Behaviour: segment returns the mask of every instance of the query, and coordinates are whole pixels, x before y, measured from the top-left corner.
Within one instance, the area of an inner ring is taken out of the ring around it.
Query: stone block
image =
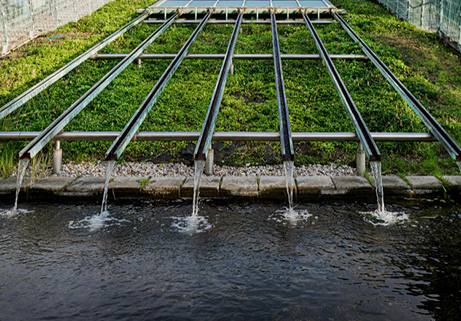
[[[71,182],[75,180],[75,178],[71,177],[45,177],[33,185],[30,190],[35,193],[51,192],[52,193],[60,191],[62,191],[68,186],[72,183]]]
[[[325,194],[329,191],[334,191],[335,187],[332,180],[330,176],[299,176],[296,178],[297,184],[298,196],[299,198],[308,197],[314,197]]]
[[[458,176],[444,176],[443,178],[449,182],[449,184],[444,183],[444,184],[449,191],[452,196],[458,199],[458,201],[461,201],[461,176],[457,175]]]
[[[417,195],[424,195],[435,194],[440,192],[442,188],[442,182],[434,176],[407,176],[406,178],[410,183],[413,193]]]
[[[180,197],[180,189],[182,185],[186,178],[184,177],[155,177],[151,178],[142,191],[155,198],[176,199]]]
[[[119,197],[133,197],[140,196],[142,193],[141,188],[141,184],[142,180],[148,178],[134,177],[115,177],[109,184],[109,194],[113,196],[115,200]]]
[[[86,197],[94,197],[102,195],[104,189],[105,181],[105,177],[80,177],[70,184],[65,190],[56,193],[61,196]]]
[[[411,188],[403,179],[398,176],[383,176],[382,179],[384,194],[386,196],[392,195],[401,196],[410,195],[411,193]]]
[[[234,197],[232,196],[241,197],[259,197],[258,182],[256,177],[240,177],[226,176],[223,177],[220,191],[220,197]]]
[[[460,175],[456,176],[443,176],[444,179],[450,182],[447,184],[448,186],[453,187],[457,187],[461,189],[461,176]]]
[[[372,186],[365,177],[359,176],[336,176],[331,178],[335,186],[335,190],[326,190],[324,194],[327,195],[337,195],[352,196],[358,198],[371,197],[369,196],[374,195],[375,192]]]
[[[219,193],[221,177],[213,176],[207,176],[203,175],[201,179],[200,186],[200,191],[199,193],[200,197],[218,197]],[[182,185],[180,193],[181,197],[193,197],[194,181],[194,177],[187,177],[183,185]]]
[[[0,195],[5,195],[9,194],[14,193],[16,192],[17,178],[18,177],[14,176],[1,181],[0,182]],[[25,177],[21,185],[21,191],[26,191],[27,188],[30,187],[30,179],[29,177]]]
[[[287,193],[286,176],[261,176],[259,182],[259,189],[260,197],[267,199],[287,199]],[[293,194],[295,195],[297,194],[295,181],[293,178],[293,190],[294,188]]]

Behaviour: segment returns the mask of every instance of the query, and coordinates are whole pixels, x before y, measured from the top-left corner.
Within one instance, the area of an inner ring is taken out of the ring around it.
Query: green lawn
[[[344,1],[332,1],[336,6],[347,10],[346,20],[439,121],[456,140],[461,143],[461,63],[457,56],[436,37],[392,16],[378,4],[368,0]],[[137,16],[135,10],[151,4],[152,0],[116,0],[76,23],[70,23],[22,47],[0,62],[0,105],[4,104]],[[273,60],[259,61],[235,60],[235,75],[229,75],[216,127],[216,131],[278,131],[278,117]],[[353,127],[324,65],[320,60],[283,61],[283,70],[292,127],[292,131],[353,131]],[[141,131],[200,131],[221,65],[221,60],[186,60],[180,66],[141,127]],[[400,132],[420,132],[427,131],[418,118],[369,61],[335,60],[335,64],[371,131]],[[141,69],[132,64],[66,127],[66,131],[112,131],[121,130],[168,65],[170,60],[145,60]],[[2,131],[40,131],[66,109],[118,62],[89,60],[0,122]],[[453,174],[458,172],[455,163],[438,143],[396,143],[384,142],[377,144],[383,156],[383,173],[416,174]],[[310,142],[296,145],[295,164],[300,165],[314,162],[348,164],[353,165],[357,143]],[[265,163],[281,162],[278,143],[265,144],[245,142],[234,144],[235,152],[226,158],[226,164]],[[243,25],[243,32],[238,37],[236,53],[272,53],[270,25]],[[282,53],[318,53],[306,25],[278,26]],[[207,25],[191,48],[190,53],[225,53],[232,26]],[[338,24],[315,25],[330,54],[361,54],[361,50]],[[165,152],[176,155],[188,142],[132,142],[121,160],[137,160],[156,156]],[[179,25],[170,28],[147,49],[146,53],[177,53],[197,25]],[[110,142],[63,142],[65,161],[101,160]],[[105,53],[127,53],[155,30],[156,25],[139,24],[101,51]],[[11,162],[11,153],[17,160],[17,153],[27,142],[1,143],[3,165]],[[56,34],[62,36],[47,41]],[[50,143],[46,154],[54,147]]]

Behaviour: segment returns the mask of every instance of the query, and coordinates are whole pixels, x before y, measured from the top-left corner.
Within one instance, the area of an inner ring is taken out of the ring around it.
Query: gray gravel
[[[181,163],[172,163],[156,164],[149,162],[133,163],[116,164],[114,171],[112,176],[143,177],[181,177],[194,175],[194,168],[191,166],[187,166]],[[252,166],[248,165],[244,167],[226,166],[215,165],[214,176],[285,176],[283,165],[265,166]],[[356,176],[355,168],[346,165],[338,166],[334,164],[324,165],[314,164],[312,165],[295,167],[295,172],[297,176]],[[69,177],[86,176],[100,177],[105,176],[105,162],[98,162],[96,163],[89,163],[67,164],[63,165],[62,172],[58,175],[47,174],[51,176],[65,176]]]

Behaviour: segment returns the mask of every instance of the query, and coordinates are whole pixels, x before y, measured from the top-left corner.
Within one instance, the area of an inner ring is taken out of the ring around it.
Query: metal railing
[[[214,128],[226,82],[227,74],[231,68],[232,62],[237,56],[233,52],[244,14],[238,9],[238,17],[234,18],[235,23],[226,54],[218,57],[207,55],[194,58],[213,59],[224,59],[207,115],[200,133],[192,132],[152,132],[138,133],[139,127],[172,75],[183,59],[187,57],[187,52],[200,31],[204,28],[212,12],[208,10],[202,21],[166,70],[122,132],[61,133],[65,126],[99,93],[128,65],[141,56],[144,49],[181,15],[182,11],[178,9],[167,20],[129,54],[106,55],[105,59],[122,59],[118,64],[41,133],[25,132],[0,132],[0,140],[33,140],[20,153],[20,159],[33,158],[50,140],[110,140],[114,142],[106,155],[107,160],[117,160],[131,140],[198,140],[194,155],[196,160],[205,160],[212,140],[229,140],[280,141],[282,145],[282,155],[285,160],[294,160],[293,141],[360,141],[371,161],[380,161],[380,153],[374,141],[432,141],[436,139],[442,144],[456,162],[461,162],[461,150],[456,143],[371,50],[336,12],[329,13],[340,26],[346,30],[354,41],[358,42],[366,56],[383,74],[430,130],[432,134],[418,133],[370,133],[332,61],[332,60],[306,11],[301,10],[300,14],[314,39],[320,55],[304,54],[296,59],[322,59],[332,78],[354,126],[357,133],[291,133],[290,125],[281,65],[281,59],[290,59],[294,55],[281,55],[278,43],[276,13],[271,10],[271,22],[273,54],[255,55],[251,58],[274,59],[274,67],[277,89],[277,95],[280,125],[280,133],[251,133],[237,132],[215,133]],[[152,12],[147,11],[107,39],[114,39],[125,31],[128,27],[145,19]],[[47,87],[50,81],[47,77],[34,87],[34,95]],[[101,48],[97,45],[84,54],[86,60],[90,52],[96,54]],[[26,97],[20,98],[21,102],[34,96],[27,90]],[[345,58],[364,59],[363,54],[352,57],[346,54]],[[73,66],[82,62],[78,56],[73,62],[69,63]],[[11,106],[11,102],[1,108],[6,112]],[[65,73],[59,73],[56,77],[61,78]]]

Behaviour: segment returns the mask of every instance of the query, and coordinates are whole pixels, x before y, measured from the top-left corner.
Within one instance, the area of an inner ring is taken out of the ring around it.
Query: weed
[[[150,176],[146,178],[142,178],[138,181],[140,184],[140,190],[144,189],[144,188],[147,184],[149,181],[151,177],[152,176]]]

